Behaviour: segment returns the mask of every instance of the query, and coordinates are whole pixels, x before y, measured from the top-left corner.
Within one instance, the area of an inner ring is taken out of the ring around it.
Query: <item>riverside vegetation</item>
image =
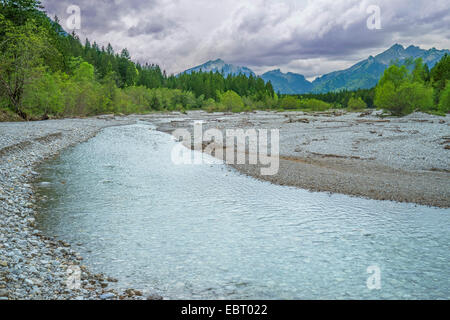
[[[407,60],[406,65],[393,61],[375,88],[350,91],[331,92],[322,94],[284,95],[275,93],[271,83],[252,75],[224,75],[218,72],[196,72],[168,76],[158,65],[133,63],[127,48],[116,54],[110,44],[105,48],[86,39],[84,46],[75,33],[69,34],[64,31],[56,17],[52,20],[43,12],[39,0],[0,0],[0,120],[25,120],[46,119],[52,117],[87,116],[108,113],[146,113],[160,111],[180,111],[202,109],[212,112],[217,111],[237,112],[257,110],[301,110],[322,111],[334,108],[347,108],[352,111],[377,107],[396,115],[404,115],[418,110],[443,115],[450,111],[450,57],[446,55],[431,70],[420,60]]]

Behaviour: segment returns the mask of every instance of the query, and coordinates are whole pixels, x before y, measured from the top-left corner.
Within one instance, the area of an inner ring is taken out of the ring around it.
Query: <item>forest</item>
[[[430,70],[420,58],[416,60],[409,59],[403,64],[394,61],[390,67],[386,69],[377,86],[371,89],[362,89],[351,91],[330,92],[321,94],[306,94],[281,97],[280,105],[287,109],[296,109],[305,107],[306,102],[309,102],[310,108],[320,110],[331,108],[346,108],[351,111],[356,111],[368,108],[378,108],[387,111],[396,116],[401,116],[417,111],[425,112],[440,115],[444,115],[450,112],[450,56],[446,55]]]
[[[123,49],[119,54],[115,52],[110,44],[101,47],[95,42],[85,41],[83,45],[75,33],[67,34],[60,25],[57,16],[52,20],[43,12],[39,0],[1,0],[0,15],[0,109],[17,115],[24,119],[46,119],[50,117],[85,116],[107,113],[145,113],[155,111],[187,110],[201,108],[211,111],[228,111],[272,107],[276,104],[276,96],[270,83],[266,83],[258,77],[239,75],[225,77],[219,73],[198,73],[167,76],[158,65],[150,64],[143,65],[133,62],[127,49]]]
[[[444,115],[449,112],[450,100],[450,57],[445,56],[431,71],[419,60],[403,65],[394,64],[387,69],[376,88],[365,90],[331,92],[323,94],[285,95],[276,94],[270,82],[265,83],[260,77],[237,75],[225,76],[218,72],[169,75],[157,65],[149,63],[141,64],[133,61],[127,48],[115,53],[110,43],[105,47],[86,39],[83,44],[75,33],[69,34],[64,31],[56,17],[49,19],[38,0],[0,0],[0,112],[20,119],[35,120],[60,117],[89,116],[108,113],[124,114],[201,109],[211,112],[239,112],[257,110],[311,110],[321,111],[333,108],[347,108],[353,111],[376,107],[384,109],[395,115],[403,115],[417,110]]]

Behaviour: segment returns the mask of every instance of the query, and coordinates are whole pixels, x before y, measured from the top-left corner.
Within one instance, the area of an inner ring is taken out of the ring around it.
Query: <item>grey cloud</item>
[[[331,8],[324,7],[309,11],[317,16],[300,15],[310,23],[321,22],[314,28],[305,32],[302,28],[308,29],[309,25],[301,21],[296,25],[288,27],[286,35],[279,34],[276,27],[271,29],[268,22],[272,13],[270,9],[266,11],[266,17],[259,12],[240,17],[230,25],[236,25],[225,38],[232,39],[223,45],[219,45],[212,51],[230,61],[248,65],[257,68],[276,65],[288,65],[293,61],[300,59],[311,59],[319,57],[331,60],[339,60],[343,61],[351,57],[355,57],[353,63],[366,57],[360,54],[368,51],[372,48],[388,48],[395,42],[410,41],[415,38],[418,42],[424,41],[427,34],[439,35],[440,39],[448,39],[449,30],[448,25],[449,12],[447,8],[443,9],[436,3],[437,7],[433,10],[423,10],[430,7],[429,3],[422,1],[413,3],[404,1],[396,2],[380,1],[382,24],[383,28],[379,30],[369,30],[365,24],[369,15],[359,7],[360,3],[356,1],[350,6],[343,6],[334,12],[325,12]],[[285,22],[293,18],[291,12],[285,15]],[[247,32],[252,32],[252,36],[244,38]],[[324,69],[318,72],[323,73],[331,71]],[[259,19],[259,30],[255,26]],[[349,19],[339,19],[343,15]],[[269,39],[268,35],[274,36]]]
[[[81,11],[82,31],[88,34],[94,32],[98,33],[101,32],[119,31],[123,29],[124,26],[120,19],[127,15],[133,15],[143,10],[151,10],[156,7],[158,0],[153,0],[149,1],[131,0],[124,1],[112,0],[44,0],[42,2],[46,11],[50,14],[56,14],[64,24],[64,20],[70,16],[66,11],[69,6],[76,5],[80,7]]]
[[[152,35],[158,38],[158,39],[162,39],[163,37],[171,32],[179,26],[175,22],[168,20],[162,19],[159,21],[153,21],[145,23],[145,22],[140,23],[136,26],[132,27],[128,30],[128,36],[133,37],[144,35]]]
[[[140,60],[160,63],[171,72],[178,72],[211,59],[221,58],[231,63],[253,67],[257,70],[264,70],[270,67],[294,68],[308,76],[325,73],[340,68],[345,68],[371,54],[376,54],[396,43],[444,47],[450,47],[449,38],[450,9],[447,0],[426,1],[390,0],[355,0],[341,1],[327,0],[303,2],[288,0],[279,1],[257,0],[224,0],[220,1],[200,0],[153,0],[149,1],[133,0],[124,1],[44,0],[43,3],[49,13],[56,13],[62,20],[68,16],[64,10],[71,4],[79,5],[82,11],[82,34],[100,43],[111,42],[117,48],[128,47],[133,57]],[[369,16],[365,9],[373,3],[381,7],[382,30],[369,30],[366,26],[366,21]]]

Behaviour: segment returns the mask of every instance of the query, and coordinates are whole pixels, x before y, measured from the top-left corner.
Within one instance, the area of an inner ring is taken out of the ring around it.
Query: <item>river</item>
[[[223,164],[176,165],[171,162],[171,152],[176,143],[170,135],[156,131],[151,125],[141,124],[108,128],[101,131],[95,138],[66,150],[56,159],[45,163],[41,168],[43,185],[37,190],[42,199],[38,223],[45,234],[67,241],[85,258],[85,263],[95,272],[102,272],[119,279],[118,285],[156,292],[170,299],[450,299],[450,210],[417,205],[365,199],[336,194],[314,193],[295,188],[274,185],[247,177]],[[380,288],[376,289],[367,286],[367,278],[376,275]],[[368,270],[378,270],[372,275]]]

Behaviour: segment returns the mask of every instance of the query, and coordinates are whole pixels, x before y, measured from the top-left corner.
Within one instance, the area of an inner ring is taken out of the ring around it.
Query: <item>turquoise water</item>
[[[50,182],[38,191],[48,199],[41,203],[40,226],[45,233],[71,243],[95,272],[103,272],[120,280],[119,286],[155,291],[170,299],[188,298],[195,299],[413,299],[450,299],[450,210],[311,192],[294,188],[273,185],[244,176],[222,164],[176,166],[171,161],[171,151],[175,143],[170,135],[153,130],[149,125],[138,125],[108,128],[89,141],[67,150],[56,160],[46,163],[42,168],[42,181]],[[380,267],[381,290],[369,290],[366,284],[369,266]]]

